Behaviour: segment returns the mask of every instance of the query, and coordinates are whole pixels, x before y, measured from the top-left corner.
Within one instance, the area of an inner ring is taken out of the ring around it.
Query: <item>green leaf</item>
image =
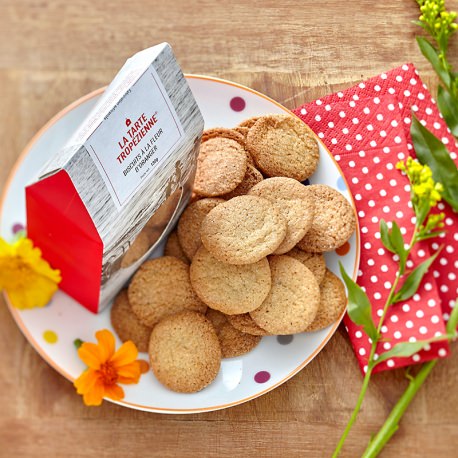
[[[377,360],[376,360],[374,366],[382,362],[395,357],[409,357],[422,350],[429,341],[417,341],[415,342],[405,342],[395,345],[392,349],[381,354]]]
[[[432,232],[422,235],[418,236],[417,239],[418,241],[425,240],[437,237],[441,235],[446,233],[446,231],[434,231],[436,232]]]
[[[443,88],[439,85],[437,98],[437,102],[439,109],[452,133],[456,137],[458,137],[458,101],[448,90]]]
[[[390,235],[390,239],[392,244],[395,249],[395,252],[399,255],[401,263],[401,270],[403,273],[405,266],[406,259],[407,257],[407,253],[404,247],[405,242],[404,241],[401,231],[399,227],[394,220],[392,224],[392,229]]]
[[[362,326],[366,334],[374,341],[377,339],[377,331],[372,318],[371,305],[369,300],[366,294],[346,273],[341,263],[339,263],[340,267],[340,271],[346,285],[348,292],[348,314],[351,320],[357,325]]]
[[[380,228],[381,240],[383,244],[390,252],[395,253],[396,253],[395,249],[391,241],[389,233],[389,230],[386,222],[382,219],[380,222]]]
[[[441,250],[438,250],[435,254],[423,262],[418,266],[408,275],[399,291],[394,295],[393,303],[404,301],[414,295],[418,289],[423,278],[426,273],[431,265],[437,257]]]
[[[418,45],[422,53],[426,59],[430,62],[434,69],[442,80],[448,89],[451,81],[449,73],[444,68],[440,60],[437,52],[433,45],[426,39],[422,37],[416,37]]]
[[[444,188],[443,197],[451,206],[456,211],[458,211],[458,170],[448,151],[440,140],[435,137],[431,132],[422,125],[414,115],[412,115],[411,134],[416,154],[422,164],[427,164],[432,170],[434,180],[441,183]]]
[[[407,253],[404,247],[404,240],[401,232],[399,227],[395,221],[392,222],[392,227],[391,231],[389,230],[386,222],[382,219],[380,223],[380,229],[381,239],[384,246],[390,251],[394,253],[398,254],[400,259],[401,273],[404,271],[406,259],[407,259]]]
[[[378,359],[374,362],[374,366],[388,359],[396,357],[409,357],[422,350],[423,350],[424,346],[431,343],[436,342],[448,340],[456,337],[455,331],[429,339],[421,341],[411,342],[406,342],[400,343],[396,345],[390,350],[381,354]]]
[[[446,325],[446,329],[447,333],[452,334],[450,333],[455,333],[456,330],[458,325],[458,299],[457,299],[451,313],[448,321]]]

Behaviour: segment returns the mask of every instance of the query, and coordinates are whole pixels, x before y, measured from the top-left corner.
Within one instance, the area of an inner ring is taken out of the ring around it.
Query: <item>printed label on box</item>
[[[100,125],[88,139],[84,145],[88,151],[97,167],[110,193],[117,208],[121,209],[147,180],[151,173],[158,169],[171,152],[175,150],[184,137],[184,131],[176,112],[154,68],[150,66],[134,85],[126,93],[105,117]]]

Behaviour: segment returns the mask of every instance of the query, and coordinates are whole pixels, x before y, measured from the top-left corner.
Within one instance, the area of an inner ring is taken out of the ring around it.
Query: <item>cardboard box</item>
[[[41,250],[52,266],[61,270],[63,279],[60,288],[92,312],[98,313],[109,303],[140,265],[164,238],[176,221],[189,199],[203,127],[203,119],[195,100],[169,45],[165,43],[140,52],[128,60],[105,92],[95,107],[63,149],[52,156],[40,173],[37,181],[26,188],[27,234]]]

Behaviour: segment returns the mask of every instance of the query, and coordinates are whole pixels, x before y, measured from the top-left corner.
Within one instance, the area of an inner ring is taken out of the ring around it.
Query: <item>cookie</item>
[[[238,127],[246,128],[250,129],[256,122],[260,117],[261,116],[254,116],[256,117],[251,117],[239,123]]]
[[[248,164],[246,172],[243,180],[234,190],[229,193],[222,196],[221,197],[227,200],[237,196],[244,195],[248,193],[252,187],[263,181],[263,176],[256,168],[249,164]]]
[[[296,247],[290,251],[284,254],[298,260],[308,268],[309,268],[316,278],[320,285],[323,280],[325,275],[326,269],[326,265],[324,257],[322,253],[311,253],[303,251]]]
[[[338,320],[342,315],[345,310],[347,303],[346,290],[341,280],[337,276],[327,269],[326,271],[324,279],[320,286],[320,290],[321,298],[317,314],[313,322],[307,329],[307,331],[316,331],[325,328]]]
[[[151,228],[158,228],[162,231],[165,229],[168,223],[172,218],[179,203],[181,199],[182,193],[182,188],[177,188],[159,207],[153,214],[148,221],[144,227]]]
[[[241,332],[230,324],[229,322],[226,322],[218,334],[223,358],[229,358],[243,355],[251,351],[258,345],[262,338],[262,337]]]
[[[128,300],[127,290],[123,289],[115,298],[110,311],[110,315],[111,323],[115,331],[122,342],[132,341],[140,352],[147,352],[150,337],[152,329],[142,324],[134,313]]]
[[[298,118],[288,115],[271,115],[260,117],[250,129],[247,136],[246,145],[247,149],[252,156],[257,167],[268,177],[281,176],[293,178],[299,181],[303,181],[315,172],[319,159],[319,150],[317,141],[312,131]]]
[[[222,262],[212,255],[203,245],[195,255],[192,261],[190,269],[190,276],[192,287],[201,300],[210,307],[229,315],[249,312],[259,307],[267,296],[271,287],[271,274],[268,260],[264,258],[254,263],[245,265],[235,265]]]
[[[213,137],[202,143],[197,161],[197,167],[193,190],[201,196],[212,197],[217,196],[231,192],[241,183],[245,175],[248,161],[245,149],[238,141],[229,138],[221,137]]]
[[[158,381],[168,388],[176,392],[189,393],[200,391],[214,380],[219,371],[221,362],[221,350],[218,338],[212,325],[203,315],[190,311],[185,311],[165,318],[155,326],[151,334],[149,345],[149,352],[151,367]]]
[[[228,315],[227,319],[232,326],[242,332],[253,335],[257,335],[261,336],[270,335],[267,331],[258,326],[251,317],[249,313],[243,313],[245,314],[232,315]]]
[[[215,138],[226,138],[234,140],[244,146],[245,144],[245,137],[239,132],[234,129],[223,128],[218,126],[217,128],[213,128],[205,130],[202,135],[202,143],[203,143],[210,139]]]
[[[254,321],[262,328],[273,334],[285,335],[303,332],[311,325],[317,313],[320,300],[320,292],[318,283],[311,271],[300,262],[288,256],[273,256],[269,258],[272,275],[272,287],[261,307],[249,313]]]
[[[239,265],[255,263],[276,250],[283,240],[286,234],[286,221],[277,209],[273,206],[271,202],[261,197],[244,195],[236,197],[217,206],[209,212],[202,223],[201,236],[203,245],[219,260],[226,263]]]
[[[239,126],[235,127],[234,126],[233,130],[242,135],[244,139],[245,141],[249,130],[249,127]]]
[[[175,231],[171,232],[166,243],[164,251],[164,256],[172,256],[181,260],[187,264],[189,264],[189,260],[183,250],[181,246],[178,237],[176,229]]]
[[[287,224],[287,230],[286,235],[283,241],[273,254],[283,254],[291,250],[304,236],[312,225],[314,210],[313,194],[308,189],[308,187],[291,178],[279,177],[264,180],[253,187],[249,190],[248,194],[264,198],[272,202],[286,220]]]
[[[309,252],[322,252],[331,251],[343,245],[351,236],[355,230],[356,226],[356,218],[352,206],[341,193],[326,185],[320,184],[307,186],[313,194],[316,208],[319,209],[316,213],[311,227],[302,240],[298,243],[298,247],[303,250]]]
[[[218,311],[210,308],[208,308],[206,313],[205,315],[207,319],[211,322],[217,334],[219,333],[227,321],[227,316],[221,312]]]
[[[179,220],[177,228],[177,233],[179,242],[186,256],[191,260],[198,249],[201,245],[201,225],[207,214],[218,205],[225,202],[225,200],[216,198],[204,198],[190,204],[184,211]]]
[[[137,236],[124,255],[121,262],[121,268],[126,268],[130,266],[140,259],[149,249],[151,245],[150,240],[150,236],[148,228],[144,228]]]
[[[152,327],[166,316],[185,310],[192,310],[205,313],[206,307],[192,289],[189,277],[189,266],[179,259],[170,256],[166,256],[146,261],[135,274],[128,288],[128,298],[134,312],[142,323],[147,326]]]
[[[208,309],[206,316],[213,325],[219,339],[223,358],[227,358],[239,356],[247,353],[257,346],[261,340],[261,336],[252,335],[242,332],[231,325],[230,321],[228,321],[229,316],[215,310]]]

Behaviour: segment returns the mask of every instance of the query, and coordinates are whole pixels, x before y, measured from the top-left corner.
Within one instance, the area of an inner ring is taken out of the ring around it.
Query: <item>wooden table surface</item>
[[[77,0],[0,0],[0,192],[13,165],[28,140],[51,116],[77,98],[109,82],[131,53],[163,41],[170,42],[185,72],[212,75],[242,83],[267,94],[290,108],[406,62],[415,62],[424,80],[433,88],[437,85],[433,72],[416,47],[415,36],[421,31],[411,23],[419,14],[414,0],[292,1],[215,1]],[[65,457],[218,457],[254,456],[259,457],[330,456],[353,407],[362,380],[343,326],[311,364],[284,385],[254,401],[226,410],[194,415],[163,415],[135,411],[106,402],[99,408],[86,408],[69,383],[38,356],[19,331],[2,298],[0,303],[0,456]],[[455,457],[458,443],[457,351],[437,366],[406,415],[399,430],[382,455],[388,457]],[[380,425],[407,383],[403,370],[375,375],[358,421],[349,438],[343,456],[359,456],[371,435]],[[458,69],[458,35],[449,56]],[[458,0],[447,1],[449,8],[458,9]]]

